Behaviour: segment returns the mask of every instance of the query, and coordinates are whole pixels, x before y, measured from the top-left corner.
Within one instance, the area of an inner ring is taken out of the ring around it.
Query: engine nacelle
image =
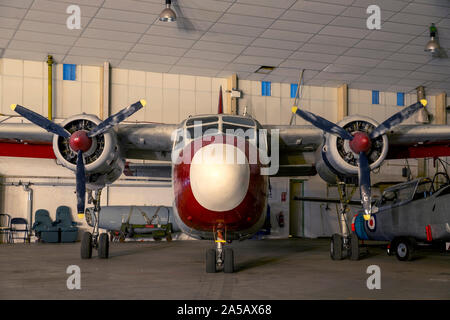
[[[326,134],[324,138],[324,143],[321,149],[318,149],[316,156],[316,169],[323,180],[335,184],[338,178],[343,179],[356,177],[358,174],[358,163],[359,155],[352,151],[349,144],[349,140],[345,140],[332,134]],[[348,131],[351,134],[360,131],[369,134],[379,125],[378,122],[368,117],[355,115],[345,118],[336,124]],[[386,135],[383,135],[371,140],[371,148],[367,153],[370,169],[372,170],[380,166],[386,158],[388,151],[388,139]]]
[[[92,138],[92,144],[89,150],[84,153],[85,168],[87,179],[86,181],[88,189],[94,190],[102,188],[118,179],[124,170],[125,160],[122,156],[117,141],[117,136],[114,130],[110,130],[107,132],[96,136]],[[53,149],[59,163],[65,167],[75,172],[76,168],[77,154],[70,148],[68,139],[63,138],[55,135],[53,139]],[[63,127],[70,133],[80,130],[89,131],[100,123],[100,119],[92,115],[83,114],[70,117],[60,124]]]

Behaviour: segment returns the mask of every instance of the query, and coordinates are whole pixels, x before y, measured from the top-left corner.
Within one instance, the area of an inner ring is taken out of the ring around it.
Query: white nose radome
[[[246,195],[249,186],[250,174],[250,170],[248,162],[244,152],[232,145],[228,144],[209,144],[196,152],[192,160],[190,168],[190,180],[192,191],[197,201],[206,209],[219,212],[227,211],[236,208],[242,201]]]

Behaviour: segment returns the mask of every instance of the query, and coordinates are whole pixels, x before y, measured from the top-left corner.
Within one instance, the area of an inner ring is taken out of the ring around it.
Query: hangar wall
[[[227,79],[168,74],[111,68],[111,114],[135,101],[144,98],[148,100],[148,106],[131,117],[128,121],[142,121],[178,123],[190,114],[217,113],[219,86],[227,89]],[[7,59],[0,59],[0,113],[12,115],[9,104],[19,103],[43,115],[47,115],[47,64],[42,62]],[[54,68],[54,111],[55,121],[82,112],[100,114],[100,67],[78,65],[76,81],[62,81],[62,65],[56,64]],[[290,98],[290,84],[272,83],[272,94],[269,98],[261,96],[261,82],[240,80],[239,87],[244,93],[239,102],[239,111],[242,115],[245,110],[263,124],[288,124],[291,116],[290,110],[294,100]],[[0,158],[0,176],[6,176],[7,183],[29,182],[60,182],[59,177],[73,183],[72,175],[69,171],[57,166],[53,160],[40,160],[9,158]],[[132,204],[141,205],[172,205],[171,187],[167,185],[154,185],[141,187],[119,186],[109,187],[102,203],[112,205]],[[380,92],[380,105],[371,105],[371,90],[349,89],[349,114],[365,114],[379,121],[383,121],[398,110],[395,93]],[[318,203],[304,203],[304,237],[328,236],[338,230],[335,207],[329,205],[330,210],[325,210],[325,206]],[[325,117],[331,121],[337,121],[337,88],[304,86],[300,107]],[[55,187],[34,185],[33,212],[42,207],[49,210],[53,219],[58,205],[68,205],[75,213],[74,186]],[[15,216],[27,217],[26,208],[27,193],[20,186],[5,186],[1,189],[0,210]],[[319,177],[303,177],[305,196],[327,197],[326,185]],[[373,174],[374,183],[382,177],[403,179],[400,175],[404,161],[386,161],[379,174]],[[278,195],[285,191],[289,200],[289,178],[276,178],[273,184],[273,192]],[[272,216],[273,235],[280,237],[288,236],[288,225],[280,229]],[[289,211],[289,205],[279,202],[278,196],[270,200],[276,211]],[[405,95],[405,105],[412,103],[417,98],[414,92]],[[429,96],[429,112],[434,113],[435,97]],[[337,190],[330,189],[328,195],[337,198]],[[296,117],[295,124],[306,124],[303,120]],[[416,161],[409,161],[415,174]],[[74,219],[86,227],[85,223],[81,221],[74,214]],[[224,107],[228,100],[224,94]],[[21,118],[14,118],[7,121],[16,121]],[[41,176],[33,179],[26,176]],[[286,218],[290,212],[284,212]]]

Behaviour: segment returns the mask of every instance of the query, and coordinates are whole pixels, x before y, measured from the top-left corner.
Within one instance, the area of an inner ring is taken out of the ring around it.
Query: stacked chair
[[[58,229],[55,222],[52,221],[47,210],[43,209],[38,209],[35,214],[35,221],[32,227],[34,231],[40,242],[56,243],[59,242],[59,234]]]
[[[61,233],[60,242],[66,243],[67,242],[76,242],[78,235],[78,230],[77,223],[73,221],[70,208],[66,206],[59,206],[56,211],[56,220],[57,226]]]
[[[70,208],[66,206],[59,206],[56,211],[56,220],[53,222],[50,217],[48,211],[43,209],[37,210],[35,214],[35,221],[33,228],[40,241],[50,243],[57,243],[76,242],[78,235],[78,230],[77,223],[72,220]]]

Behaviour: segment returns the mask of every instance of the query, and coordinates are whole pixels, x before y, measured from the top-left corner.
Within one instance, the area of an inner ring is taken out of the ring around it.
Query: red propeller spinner
[[[357,131],[359,132],[354,133],[354,137],[353,140],[349,141],[349,145],[351,149],[354,153],[358,154],[361,152],[367,152],[370,150],[371,146],[371,140],[367,134],[363,132]]]
[[[89,150],[92,144],[92,139],[88,137],[87,132],[83,130],[81,130],[74,132],[70,137],[69,142],[71,149],[77,152],[80,150],[83,152],[85,152]]]

